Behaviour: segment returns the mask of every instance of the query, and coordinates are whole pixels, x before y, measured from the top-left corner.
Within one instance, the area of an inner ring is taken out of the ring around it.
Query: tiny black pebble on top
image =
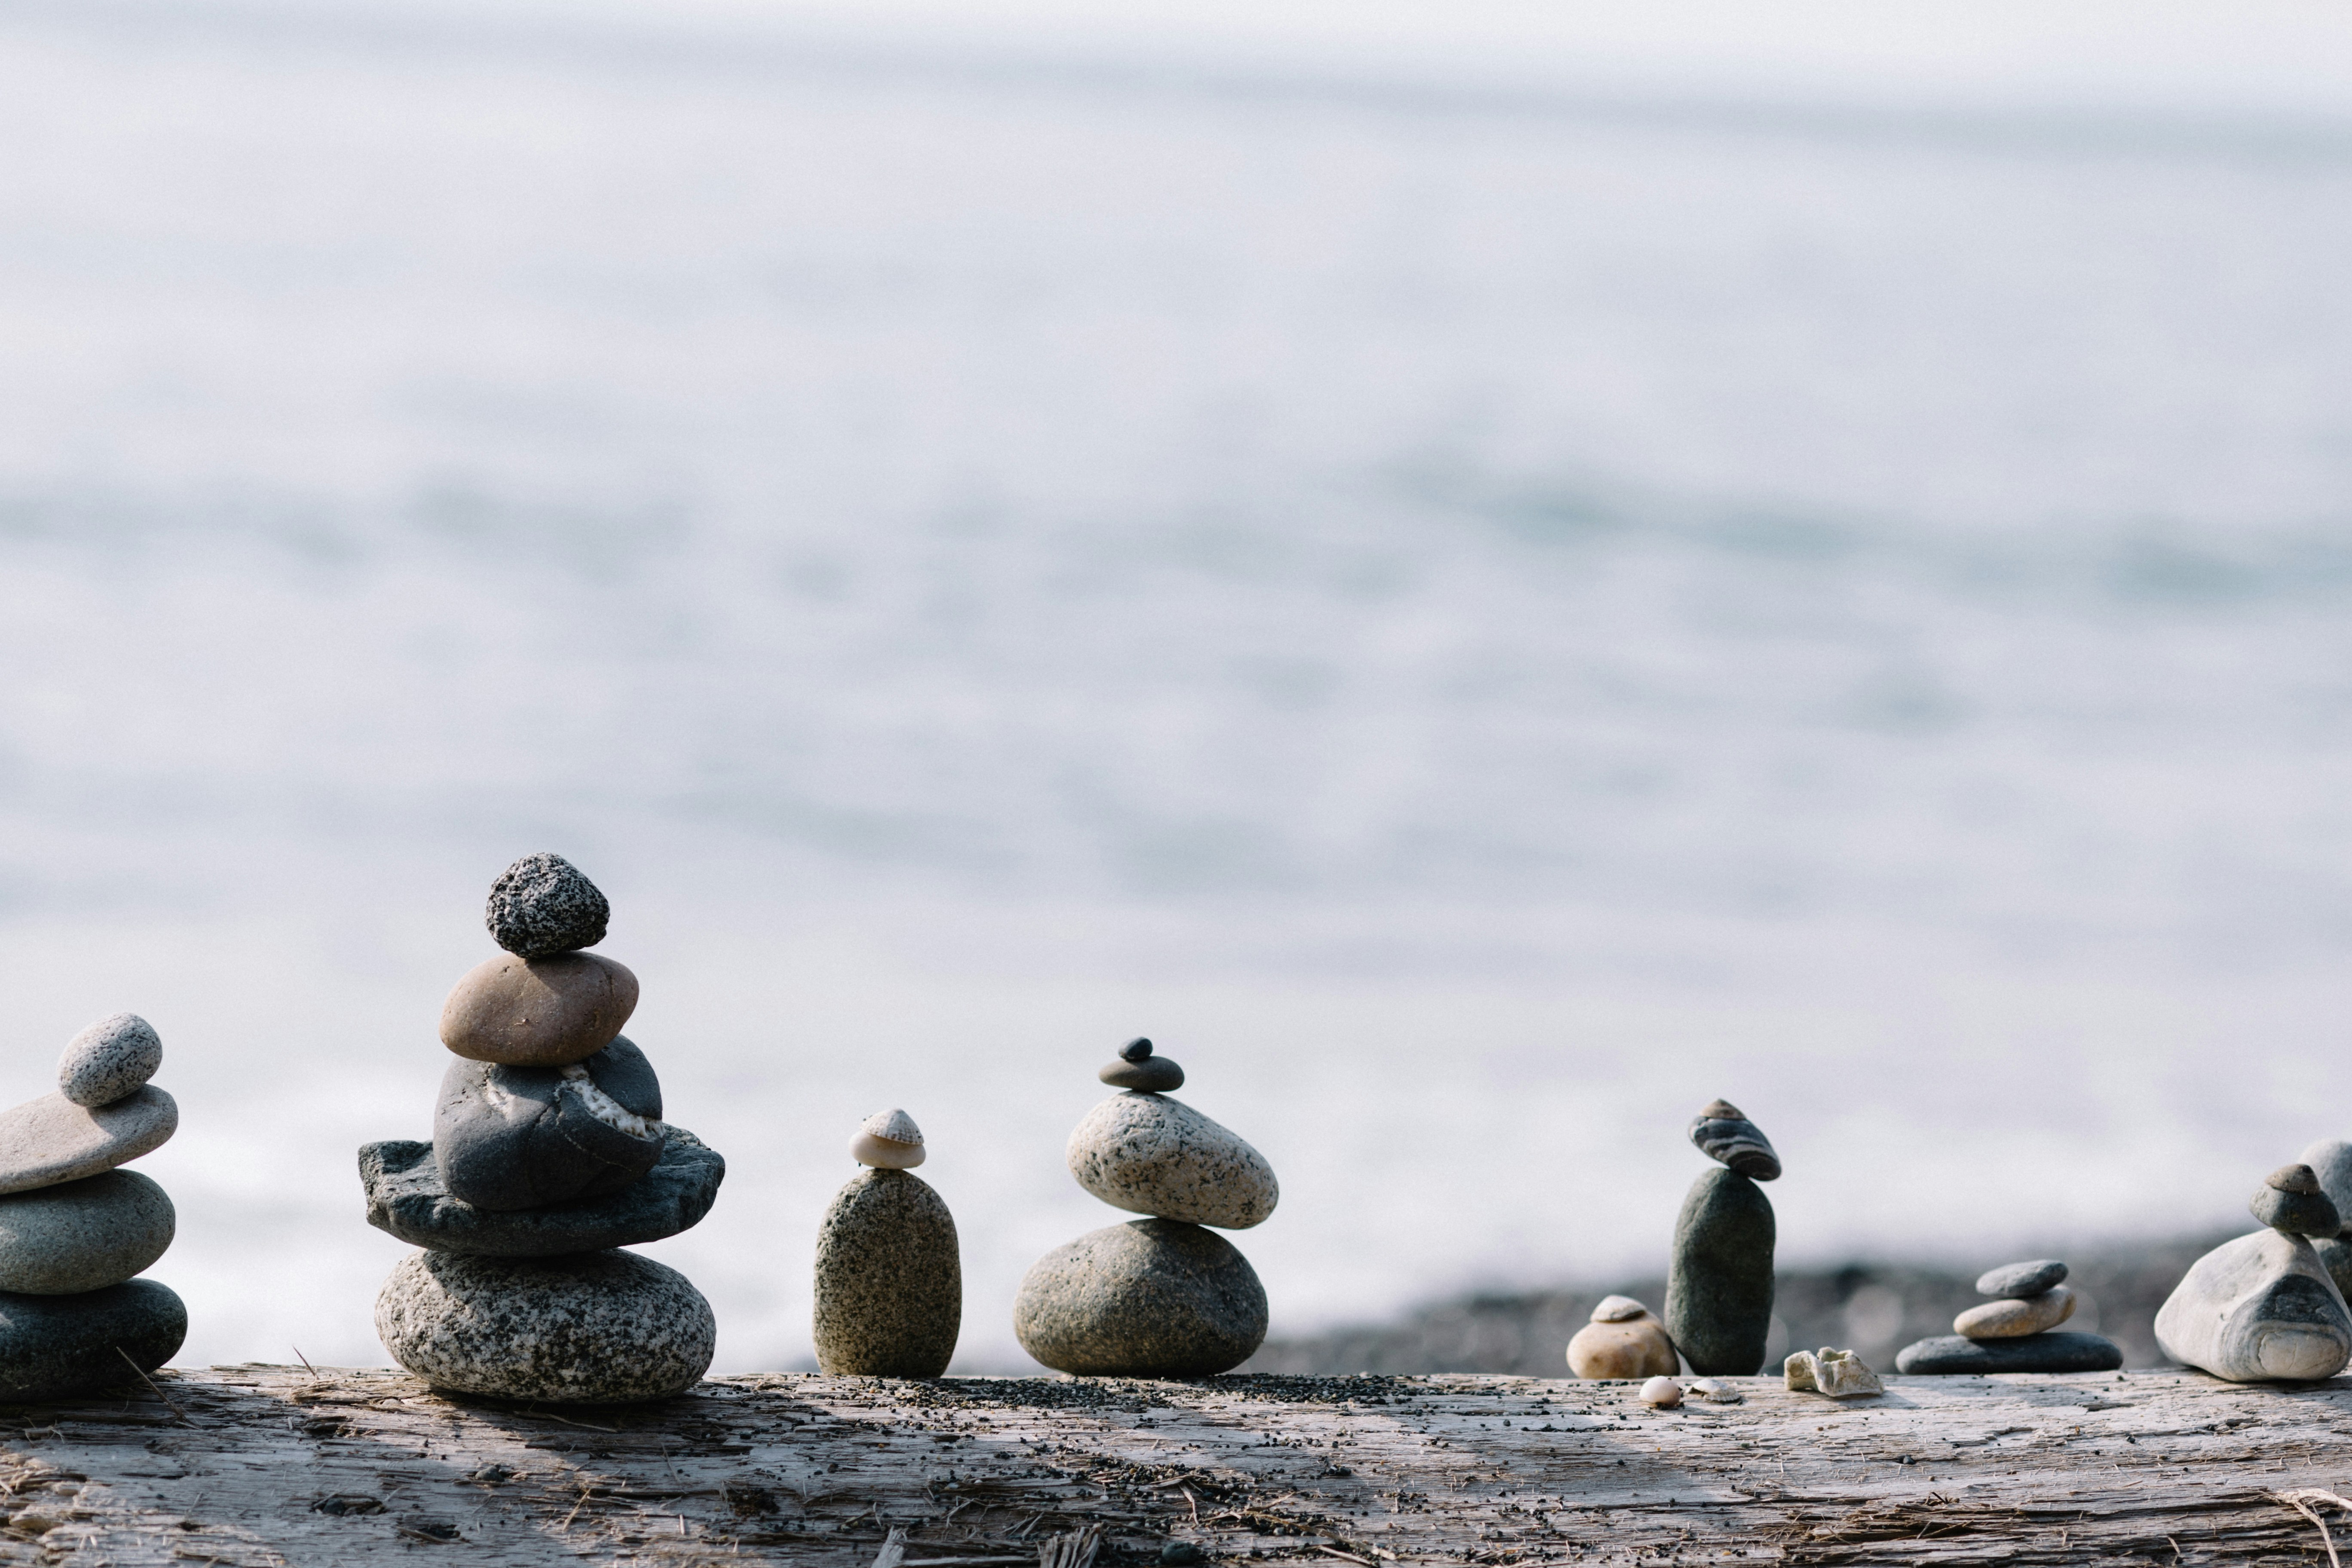
[[[1124,1060],[1130,1062],[1140,1062],[1151,1057],[1153,1053],[1152,1042],[1147,1037],[1138,1037],[1121,1048],[1118,1054]]]
[[[486,925],[499,947],[530,959],[593,946],[604,938],[610,910],[604,894],[575,867],[560,856],[543,852],[524,857],[509,867],[493,884],[486,910]]]

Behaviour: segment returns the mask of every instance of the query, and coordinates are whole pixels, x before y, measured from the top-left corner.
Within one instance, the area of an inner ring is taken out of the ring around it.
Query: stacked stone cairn
[[[2309,1163],[2297,1163],[2273,1173],[2250,1200],[2250,1210],[2264,1228],[2224,1244],[2195,1262],[2157,1314],[2155,1331],[2158,1346],[2174,1360],[2231,1382],[2318,1381],[2332,1377],[2352,1360],[2352,1313],[2313,1239],[2332,1240],[2342,1234],[2341,1215]]]
[[[175,1209],[162,1187],[143,1174],[118,1168],[165,1143],[177,1128],[173,1098],[149,1081],[162,1064],[163,1042],[146,1020],[124,1012],[94,1023],[69,1041],[59,1065],[59,1090],[0,1112],[0,1402],[29,1402],[68,1397],[137,1381],[179,1351],[188,1325],[184,1303],[166,1285],[137,1277],[159,1259],[174,1238]]]
[[[1622,1295],[1610,1295],[1596,1305],[1587,1324],[1570,1339],[1565,1354],[1573,1376],[1582,1379],[1643,1379],[1675,1376],[1680,1365],[1676,1348],[1661,1322],[1642,1301]]]
[[[2352,1142],[2337,1139],[2325,1139],[2313,1143],[2298,1159],[2312,1169],[2323,1193],[2330,1199],[2345,1226],[2333,1236],[2311,1237],[2315,1249],[2348,1303],[2352,1301],[2352,1239],[2345,1233],[2352,1228]]]
[[[1139,1037],[1097,1074],[1102,1081],[1125,1091],[1097,1105],[1075,1128],[1066,1150],[1068,1169],[1084,1189],[1113,1206],[1152,1217],[1096,1230],[1046,1255],[1026,1274],[1016,1298],[1014,1328],[1026,1352],[1046,1366],[1076,1374],[1182,1377],[1215,1375],[1244,1362],[1262,1344],[1269,1321],[1265,1289],[1245,1258],[1206,1226],[1242,1230],[1262,1223],[1276,1208],[1279,1191],[1269,1163],[1241,1138],[1169,1095],[1185,1082],[1181,1068]]]
[[[850,1156],[866,1168],[835,1194],[820,1225],[814,1275],[814,1342],[820,1371],[829,1374],[935,1378],[946,1372],[961,1331],[961,1288],[959,1242],[953,1217],[937,1192],[910,1171],[928,1156],[921,1132],[907,1111],[896,1109],[869,1117],[850,1142]]]
[[[1782,1165],[1763,1132],[1730,1102],[1717,1099],[1702,1110],[1688,1128],[1692,1142],[1718,1164],[1697,1178],[1677,1217],[1665,1307],[1664,1332],[1695,1373],[1713,1376],[1754,1376],[1764,1365],[1774,1294],[1775,1215],[1759,1184],[1779,1178]]]
[[[2069,1267],[2056,1258],[2011,1263],[1987,1271],[1976,1282],[1977,1292],[1991,1300],[1961,1311],[1953,1321],[1953,1334],[1923,1339],[1897,1352],[1896,1372],[1919,1375],[1981,1374],[2000,1373],[2081,1373],[2116,1370],[2123,1363],[2120,1348],[2098,1334],[2057,1331],[2078,1306],[2074,1291],[2064,1284]]]
[[[623,1248],[681,1233],[706,1216],[725,1173],[724,1160],[685,1130],[665,1123],[659,1083],[644,1052],[618,1032],[635,1006],[639,983],[625,966],[583,951],[604,937],[610,910],[601,891],[564,858],[541,853],[517,861],[493,884],[486,923],[503,952],[464,975],[447,999],[439,1023],[442,1043],[457,1057],[441,1083],[431,1142],[382,1142],[362,1147],[359,1162],[371,1224],[425,1250],[398,1263],[374,1305],[378,1335],[398,1363],[443,1390],[553,1403],[615,1403],[666,1397],[693,1386],[710,1364],[716,1324],[709,1303],[681,1274]]]

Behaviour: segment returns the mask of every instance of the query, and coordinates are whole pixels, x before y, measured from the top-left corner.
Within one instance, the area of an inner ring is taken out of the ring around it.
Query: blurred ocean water
[[[1780,1146],[1783,1251],[1959,1258],[2225,1224],[2263,1173],[2347,1123],[2352,854],[2352,122],[1798,110],[1005,68],[889,52],[630,48],[584,25],[485,38],[434,26],[23,7],[0,18],[0,968],[11,992],[0,1090],[36,1094],[77,1026],[128,1006],[163,1028],[184,1131],[146,1165],[180,1202],[182,1240],[155,1272],[191,1300],[189,1361],[380,1361],[367,1307],[401,1247],[362,1224],[352,1146],[426,1128],[441,994],[486,951],[480,897],[514,854],[559,848],[605,886],[673,1116],[730,1155],[729,1187],[704,1227],[654,1247],[712,1295],[728,1371],[803,1360],[813,1230],[858,1117],[896,1103],[922,1122],[967,1248],[966,1367],[1013,1367],[1012,1288],[1039,1252],[1114,1216],[1063,1173],[1060,1146],[1118,1042],[1148,1032],[1192,1075],[1186,1097],[1268,1152],[1285,1205],[1245,1238],[1287,1332],[1380,1315],[1458,1286],[1654,1273],[1695,1154],[1681,1124],[1718,1093],[1749,1110]]]

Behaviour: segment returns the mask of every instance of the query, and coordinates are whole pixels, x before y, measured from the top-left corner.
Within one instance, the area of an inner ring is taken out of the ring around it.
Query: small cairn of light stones
[[[2122,1365],[2122,1352],[2114,1342],[2093,1333],[2054,1331],[2073,1315],[2077,1303],[2074,1292],[2063,1283],[2069,1269],[2062,1260],[2039,1258],[1989,1269],[1975,1284],[1979,1294],[1993,1299],[1959,1313],[1953,1321],[1954,1334],[1921,1340],[1897,1352],[1896,1372],[1922,1375],[2008,1373],[2081,1373],[2115,1370]]]
[[[1679,1369],[1678,1352],[1661,1323],[1640,1300],[1622,1295],[1610,1295],[1594,1307],[1589,1322],[1570,1339],[1565,1354],[1573,1376],[1582,1379],[1628,1379],[1673,1376]]]
[[[1760,1130],[1727,1100],[1717,1100],[1701,1111],[1688,1129],[1691,1141],[1717,1164],[1696,1180],[1677,1217],[1665,1309],[1664,1331],[1694,1372],[1713,1375],[1755,1375],[1764,1364],[1773,1300],[1776,1223],[1771,1205],[1757,1183],[1778,1179],[1781,1162]]]
[[[2341,1216],[2310,1164],[2298,1163],[2273,1172],[2250,1200],[2250,1210],[2264,1228],[2222,1245],[2195,1262],[2157,1314],[2154,1329],[2159,1348],[2176,1360],[2231,1382],[2315,1381],[2330,1378],[2352,1361],[2352,1312],[2311,1238],[2335,1238],[2342,1230]]]
[[[1883,1380],[1851,1351],[1823,1347],[1815,1352],[1797,1352],[1786,1358],[1783,1370],[1786,1388],[1792,1392],[1815,1392],[1834,1399],[1874,1395],[1885,1393]]]
[[[1244,1362],[1264,1341],[1268,1321],[1265,1289],[1244,1257],[1206,1226],[1244,1230],[1263,1222],[1275,1209],[1279,1193],[1272,1168],[1249,1143],[1169,1095],[1185,1081],[1181,1068],[1139,1037],[1097,1074],[1102,1081],[1125,1091],[1098,1104],[1075,1128],[1066,1151],[1067,1166],[1082,1188],[1116,1207],[1153,1217],[1094,1231],[1046,1255],[1026,1274],[1016,1299],[1014,1328],[1026,1352],[1046,1366],[1077,1374],[1174,1377],[1215,1375]]]
[[[568,860],[542,853],[516,861],[493,884],[485,923],[503,952],[462,977],[442,1008],[440,1039],[455,1057],[438,1092],[432,1142],[379,1142],[362,1147],[359,1163],[372,1225],[424,1249],[397,1264],[375,1302],[376,1330],[394,1359],[439,1389],[554,1403],[617,1403],[673,1395],[698,1383],[713,1355],[716,1324],[707,1301],[681,1274],[623,1248],[685,1231],[707,1215],[725,1172],[724,1160],[685,1130],[665,1123],[659,1082],[643,1051],[619,1033],[637,1003],[638,981],[624,965],[582,950],[604,939],[609,912],[604,896]]]
[[[835,1194],[820,1225],[814,1272],[814,1341],[819,1367],[824,1373],[931,1378],[943,1374],[952,1356],[961,1326],[961,1282],[958,1237],[951,1214],[937,1192],[910,1171],[927,1158],[921,1131],[905,1110],[893,1109],[867,1119],[849,1143],[851,1156],[866,1168]]]
[[[16,1404],[68,1397],[132,1381],[166,1362],[183,1344],[188,1321],[177,1293],[159,1282],[136,1278],[161,1258],[175,1236],[175,1210],[162,1187],[143,1174],[118,1168],[165,1143],[178,1126],[173,1098],[149,1081],[161,1066],[163,1047],[157,1032],[142,1017],[123,1012],[92,1024],[68,1042],[58,1069],[59,1090],[0,1112],[0,1399]]]

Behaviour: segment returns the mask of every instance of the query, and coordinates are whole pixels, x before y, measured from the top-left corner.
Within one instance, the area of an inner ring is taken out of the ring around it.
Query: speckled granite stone
[[[962,1294],[958,1236],[945,1201],[921,1179],[902,1169],[869,1169],[849,1182],[837,1193],[820,1223],[814,1270],[814,1343],[820,1371],[829,1373],[937,1378],[950,1363],[959,1334]]]
[[[152,1151],[170,1139],[177,1125],[177,1106],[170,1095],[150,1083],[109,1104],[93,1108],[78,1105],[59,1095],[44,1096],[0,1112],[0,1194],[23,1192],[96,1175]]]
[[[481,1209],[449,1195],[441,1180],[432,1143],[386,1141],[362,1146],[359,1159],[370,1224],[415,1247],[474,1256],[521,1258],[551,1257],[643,1244],[677,1234],[702,1221],[712,1205],[727,1169],[723,1158],[683,1129],[670,1126],[658,1162],[647,1174],[608,1196],[519,1211]]]
[[[153,1078],[163,1060],[163,1043],[151,1024],[134,1014],[120,1013],[94,1023],[78,1033],[64,1050],[58,1071],[60,1092],[68,1100],[83,1107],[104,1106],[131,1094]]]
[[[488,900],[485,925],[500,948],[528,958],[595,946],[605,936],[610,905],[598,889],[567,859],[551,853],[537,853],[517,860],[497,878]]]
[[[1265,1291],[1246,1259],[1223,1238],[1197,1226],[1149,1218],[1098,1229],[1049,1253],[1029,1270],[1015,1299],[1015,1332],[1028,1353],[1048,1367],[1076,1374],[1182,1377],[1214,1375],[1245,1362],[1264,1340],[1268,1321]]]
[[[1664,1317],[1667,1333],[1695,1373],[1706,1375],[1755,1375],[1763,1365],[1773,1298],[1776,1220],[1769,1199],[1751,1179],[1729,1168],[1705,1171],[1694,1184],[1677,1218]]]
[[[2224,1244],[2195,1262],[2157,1314],[2154,1327],[2158,1346],[2173,1359],[2230,1381],[2316,1381],[2333,1376],[2352,1361],[2352,1313],[2311,1243],[2300,1236],[2266,1228]]]
[[[530,960],[504,952],[463,975],[446,1001],[439,1024],[443,1045],[461,1058],[511,1066],[556,1067],[582,1060],[600,1050],[621,1033],[638,1001],[639,986],[634,973],[613,960],[584,952],[563,952]]]
[[[44,1295],[69,1295],[99,1290],[134,1278],[160,1258],[174,1238],[174,1208],[162,1187],[142,1173],[118,1169],[81,1180],[0,1197],[0,1291]]]
[[[396,1266],[375,1303],[375,1325],[383,1343],[399,1363],[441,1390],[565,1404],[628,1403],[674,1395],[698,1383],[713,1354],[716,1324],[708,1302],[682,1275],[634,1253],[612,1250],[551,1259],[486,1258],[432,1252],[414,1254]]]
[[[1278,1200],[1278,1187],[1271,1167],[1257,1151],[1226,1129],[1181,1102],[1152,1093],[1130,1091],[1097,1104],[1073,1130],[1066,1150],[1067,1167],[1083,1188],[1114,1207],[1185,1223],[1236,1229],[1252,1227],[1271,1215]]]
[[[470,1060],[453,1062],[443,1080],[435,1115],[433,1146],[443,1188],[452,1197],[478,1208],[508,1212],[617,1194],[656,1167],[664,1145],[661,1095],[656,1076],[641,1051],[624,1037],[583,1061],[562,1068],[518,1068]]]
[[[2077,1331],[2048,1331],[2021,1337],[1979,1341],[1958,1335],[1936,1336],[1915,1342],[1897,1353],[1895,1372],[1908,1375],[1977,1375],[2014,1373],[2065,1373],[2112,1371],[2121,1368],[2124,1355],[2116,1344],[2098,1335]]]
[[[185,1306],[172,1289],[155,1281],[136,1279],[74,1296],[0,1293],[0,1401],[16,1403],[64,1398],[138,1382],[137,1373],[160,1367],[178,1351],[187,1332]]]

